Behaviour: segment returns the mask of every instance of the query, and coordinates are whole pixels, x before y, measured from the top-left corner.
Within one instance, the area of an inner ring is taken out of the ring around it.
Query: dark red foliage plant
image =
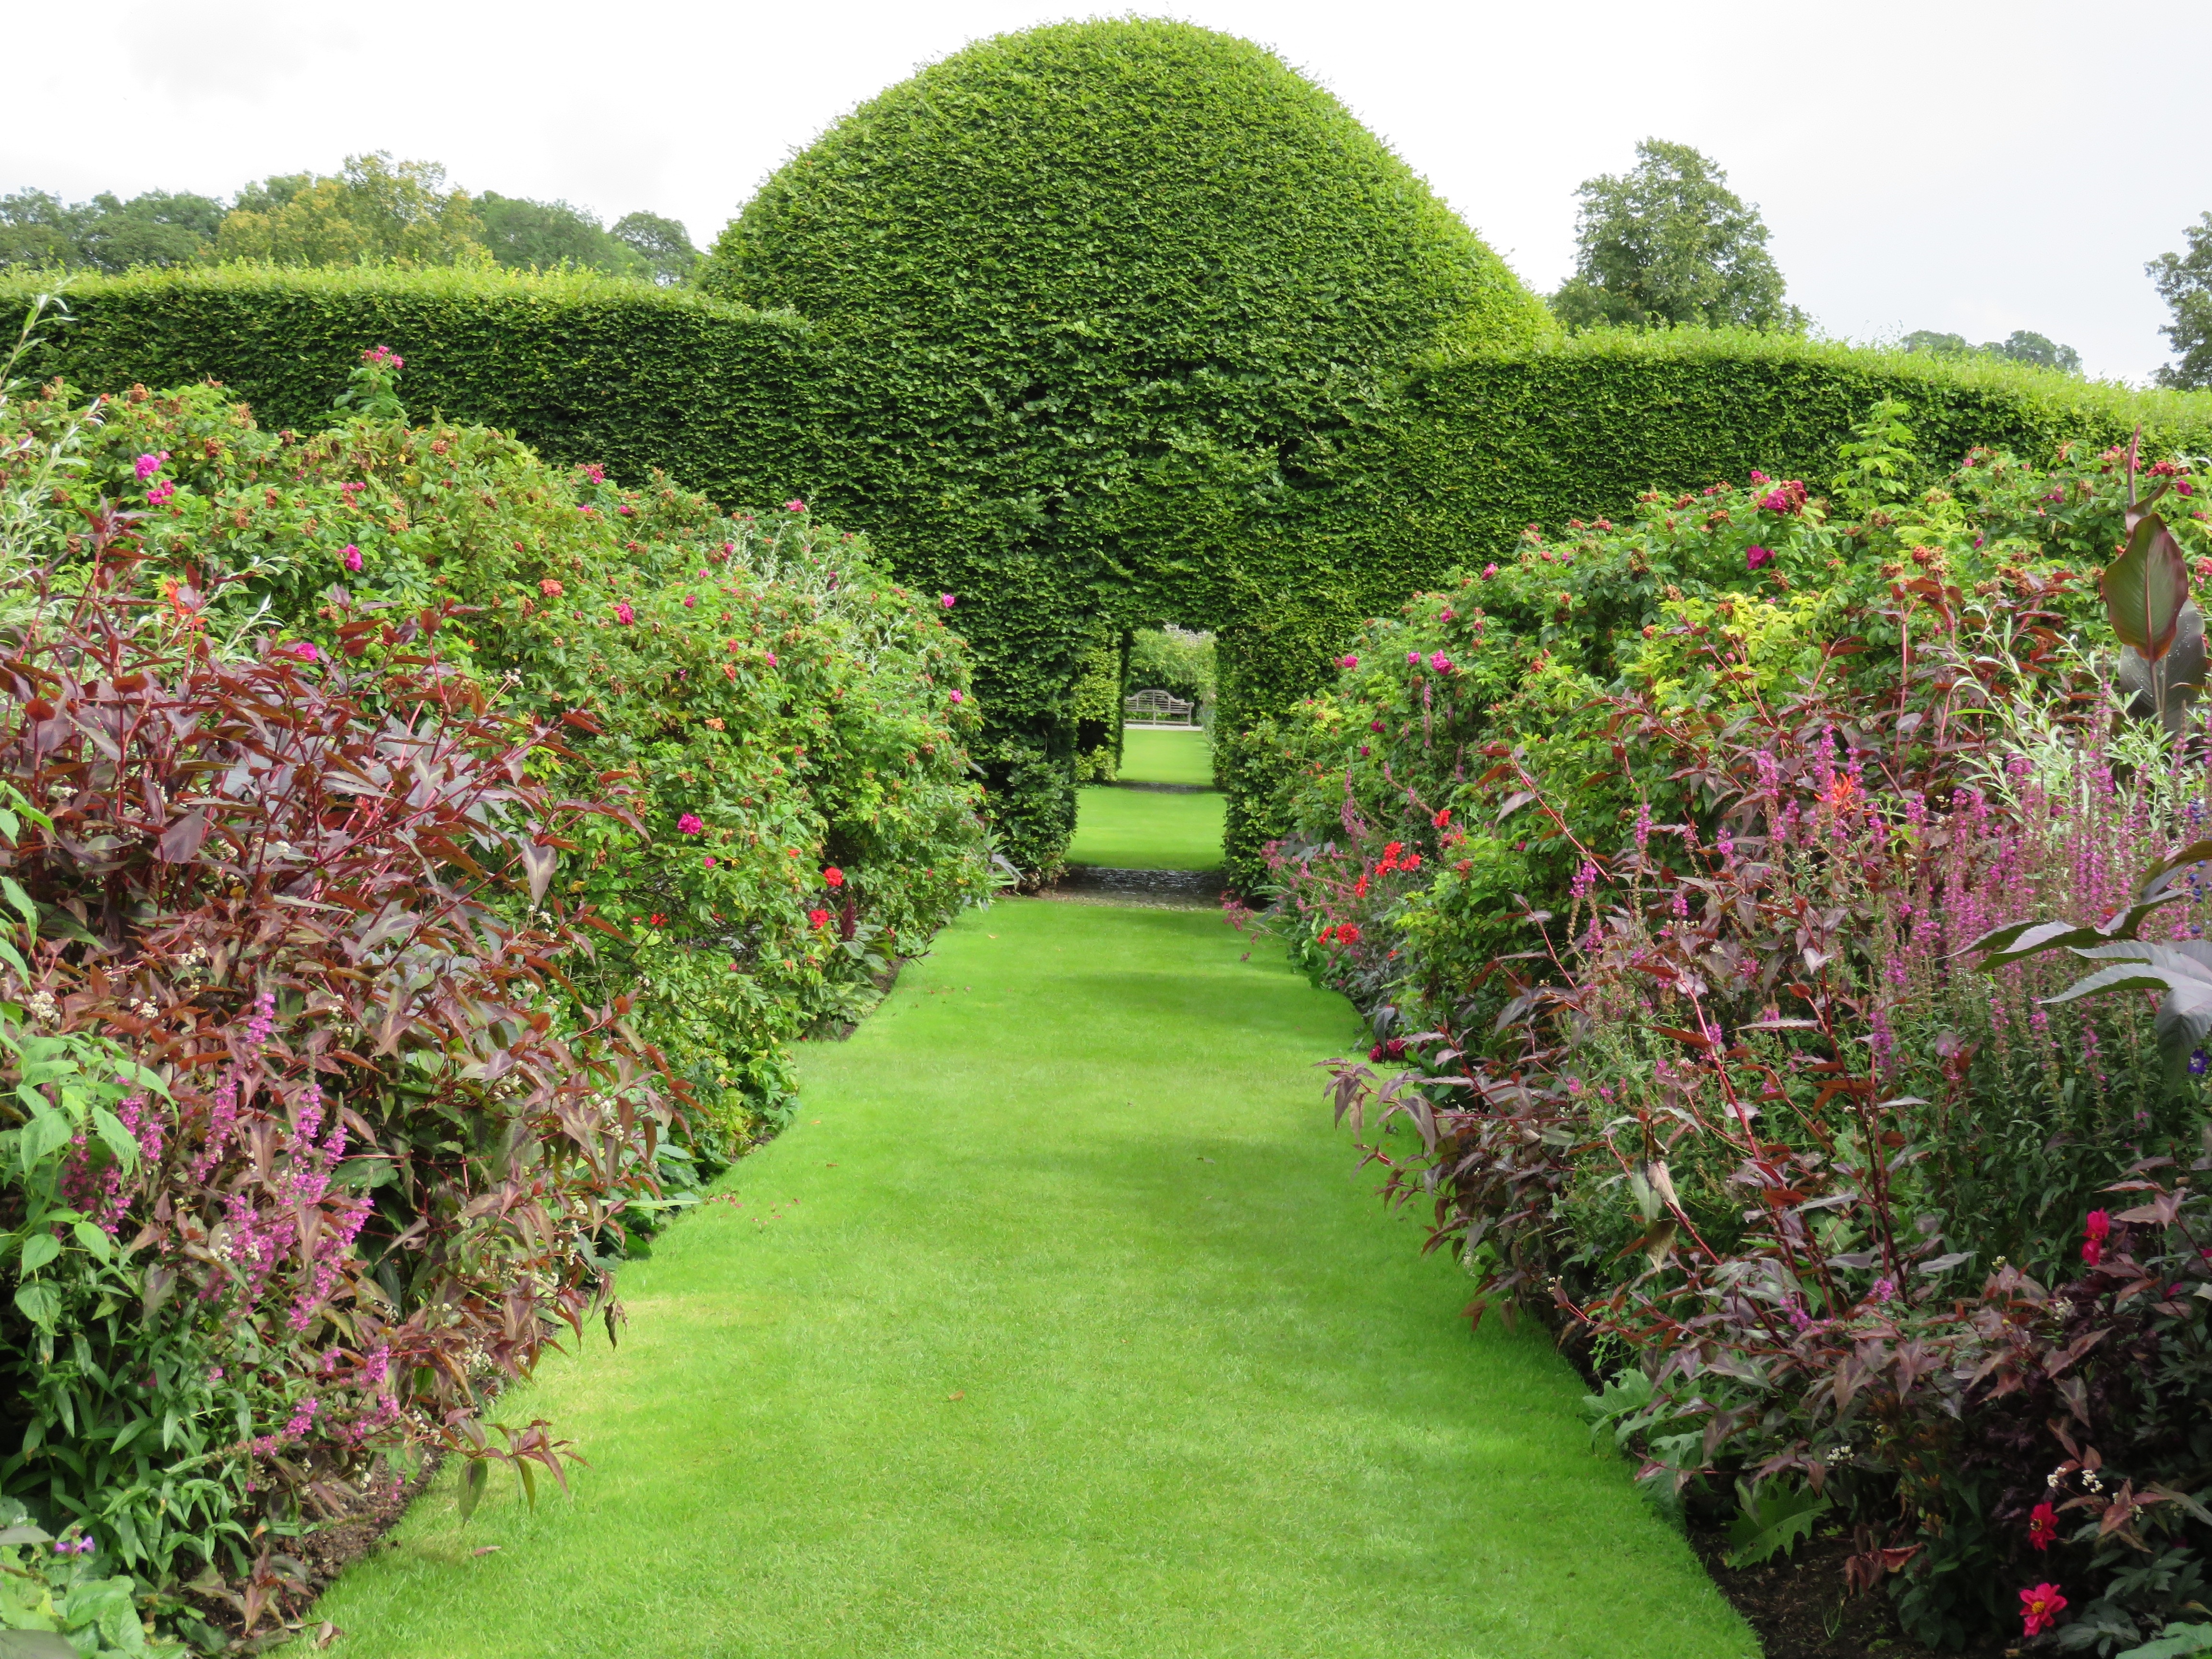
[[[389,627],[394,648],[371,671],[294,645],[220,649],[200,624],[197,594],[173,581],[161,599],[135,599],[132,516],[103,508],[82,532],[82,592],[42,593],[0,649],[0,772],[32,809],[3,865],[40,915],[27,981],[6,988],[31,1030],[105,1034],[163,1082],[118,1104],[136,1158],[94,1134],[69,1150],[62,1190],[113,1249],[77,1227],[22,1275],[27,1291],[0,1311],[0,1481],[56,1528],[76,1525],[120,1564],[157,1583],[246,1567],[259,1526],[280,1536],[353,1504],[381,1452],[411,1444],[469,1458],[471,1495],[492,1459],[561,1474],[563,1449],[544,1425],[491,1422],[495,1392],[596,1313],[615,1328],[608,1255],[618,1212],[653,1197],[655,1146],[673,1102],[655,1055],[626,1034],[623,1000],[578,1018],[561,964],[586,948],[578,924],[549,893],[568,824],[582,814],[627,815],[621,799],[559,800],[535,780],[565,756],[557,732],[490,712],[482,689],[428,648],[442,618],[434,610]]]

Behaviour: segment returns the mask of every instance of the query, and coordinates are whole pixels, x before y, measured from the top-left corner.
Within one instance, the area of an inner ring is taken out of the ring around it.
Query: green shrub
[[[878,558],[926,593],[957,592],[992,727],[992,816],[1008,850],[1028,868],[1048,863],[1072,830],[1074,668],[1101,629],[1171,619],[1217,630],[1231,874],[1248,890],[1265,878],[1258,848],[1283,827],[1267,804],[1273,776],[1249,771],[1242,733],[1322,685],[1349,633],[1462,566],[1510,556],[1525,526],[1627,515],[1647,489],[1672,493],[1752,470],[1826,481],[1868,404],[1893,396],[1911,409],[1911,471],[1924,488],[1978,442],[2045,460],[2068,437],[2107,444],[2142,421],[2153,451],[2212,451],[2212,396],[2131,391],[1988,359],[1954,359],[1736,332],[1606,333],[1439,356],[1399,380],[1351,382],[1310,427],[1289,426],[1241,491],[1227,485],[1232,449],[1179,435],[1158,454],[1114,450],[1109,487],[1090,497],[1007,482],[1037,453],[945,413],[943,386],[912,401],[871,393],[879,371],[852,362],[830,325],[591,276],[226,270],[85,279],[71,297],[79,320],[40,365],[97,388],[221,379],[270,426],[314,427],[365,345],[386,341],[410,359],[410,402],[515,433],[556,461],[598,460],[632,486],[663,470],[725,501],[805,498],[818,513],[868,529]],[[1026,406],[996,421],[1009,431],[1073,416]],[[1223,404],[1223,432],[1265,400],[1249,388]],[[1083,537],[1109,550],[1087,566]]]

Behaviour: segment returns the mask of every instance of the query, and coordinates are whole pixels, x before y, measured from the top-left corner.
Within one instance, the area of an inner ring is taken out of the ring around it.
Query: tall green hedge
[[[655,466],[733,505],[804,497],[865,530],[904,580],[957,594],[957,624],[977,643],[985,713],[1003,705],[993,805],[1012,855],[1033,869],[1056,857],[1070,820],[1078,665],[1102,633],[1168,620],[1219,634],[1221,762],[1229,789],[1231,872],[1251,880],[1266,834],[1239,788],[1236,732],[1314,687],[1357,621],[1395,607],[1455,564],[1504,556],[1526,525],[1621,514],[1644,489],[1681,489],[1761,470],[1823,484],[1850,426],[1880,398],[1906,402],[1931,470],[1983,442],[2041,458],[2066,439],[2118,442],[2141,420],[2154,451],[2212,452],[2212,393],[2141,392],[1990,361],[1937,359],[1751,334],[1591,335],[1442,355],[1346,397],[1328,422],[1292,428],[1267,461],[1195,443],[1133,472],[1102,473],[1091,520],[1067,492],[1027,505],[994,494],[993,457],[863,388],[869,368],[824,325],[605,279],[459,273],[228,270],[85,280],[72,293],[77,319],[38,366],[92,389],[219,378],[246,397],[267,424],[307,427],[327,410],[364,344],[388,343],[408,358],[408,395],[415,410],[511,428],[556,460],[600,459],[633,483]]]
[[[1293,492],[1316,434],[1345,428],[1395,374],[1431,350],[1522,345],[1553,331],[1547,312],[1425,184],[1329,94],[1251,43],[1179,22],[1124,20],[1054,25],[978,42],[866,103],[778,172],[721,236],[701,281],[731,300],[804,313],[836,361],[824,422],[853,439],[838,455],[883,544],[912,549],[919,568],[961,592],[963,623],[988,665],[988,765],[1024,862],[1049,862],[1072,820],[1072,791],[1010,811],[1003,774],[1068,776],[1078,743],[1068,695],[1097,626],[1140,626],[1221,607],[1218,581],[1254,502]]]

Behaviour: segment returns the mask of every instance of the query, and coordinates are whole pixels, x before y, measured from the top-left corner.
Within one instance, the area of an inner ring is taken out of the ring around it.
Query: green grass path
[[[1131,726],[1124,730],[1124,759],[1118,775],[1125,782],[1156,782],[1206,786],[1206,793],[1170,793],[1099,786],[1079,790],[1079,826],[1066,855],[1070,864],[1115,868],[1216,870],[1222,866],[1225,796],[1213,789],[1209,737],[1203,732],[1164,731]]]
[[[1212,787],[1215,782],[1208,733],[1127,726],[1123,730],[1123,754],[1117,775],[1122,781],[1182,784]]]
[[[1467,1333],[1456,1268],[1419,1255],[1414,1224],[1384,1212],[1323,1104],[1313,1062],[1354,1037],[1349,1009],[1206,914],[1013,900],[962,919],[848,1043],[809,1048],[799,1121],[722,1183],[744,1200],[692,1214],[623,1275],[624,1340],[549,1365],[506,1416],[550,1415],[592,1461],[532,1515],[501,1480],[465,1530],[455,1524],[449,1480],[416,1505],[390,1548],[356,1565],[322,1602],[346,1659],[873,1658],[1133,1659],[1739,1659],[1756,1646],[1680,1543],[1635,1498],[1625,1463],[1589,1451],[1573,1376],[1539,1336]]]

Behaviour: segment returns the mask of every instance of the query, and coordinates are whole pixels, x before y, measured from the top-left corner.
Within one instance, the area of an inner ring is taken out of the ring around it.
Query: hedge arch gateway
[[[1253,44],[1182,23],[1126,20],[1053,26],[977,43],[863,106],[780,171],[720,238],[701,282],[712,294],[805,318],[826,362],[817,386],[833,450],[823,507],[867,526],[905,573],[958,595],[958,619],[983,665],[984,762],[1008,854],[1028,870],[1053,865],[1073,830],[1077,724],[1070,692],[1100,638],[1162,620],[1216,630],[1232,659],[1263,611],[1274,629],[1294,614],[1337,621],[1352,604],[1336,572],[1304,561],[1305,539],[1263,533],[1261,521],[1290,510],[1402,371],[1427,355],[1525,348],[1552,332],[1547,313],[1473,233],[1334,98]]]

